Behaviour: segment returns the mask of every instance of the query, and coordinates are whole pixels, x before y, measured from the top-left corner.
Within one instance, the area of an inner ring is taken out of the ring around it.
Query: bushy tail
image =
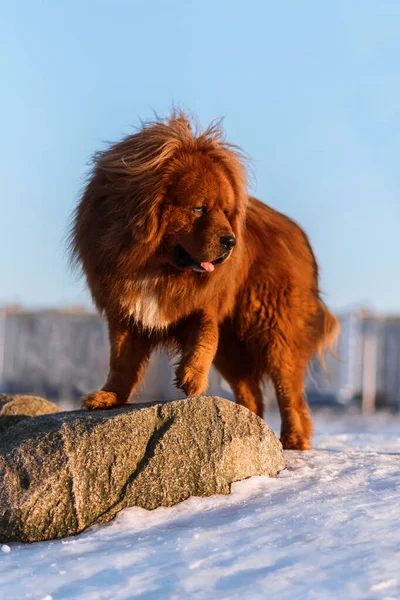
[[[340,332],[340,326],[339,322],[335,316],[331,314],[323,302],[320,300],[319,330],[320,335],[317,347],[317,355],[322,366],[325,370],[325,364],[324,357],[327,350],[330,353],[335,356],[336,343]]]

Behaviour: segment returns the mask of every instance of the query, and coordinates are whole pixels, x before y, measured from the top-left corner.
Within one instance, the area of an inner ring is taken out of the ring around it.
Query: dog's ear
[[[162,122],[152,124],[145,124],[139,132],[126,138],[121,142],[96,155],[94,177],[103,182],[103,195],[107,197],[107,204],[111,203],[114,217],[118,214],[120,223],[131,232],[134,242],[141,244],[153,244],[161,238],[162,230],[161,216],[171,175],[167,168],[174,155],[179,148],[181,143],[178,135],[174,135],[174,130]]]
[[[157,191],[156,186],[153,190],[149,185],[147,190],[141,190],[141,194],[132,199],[136,209],[130,214],[128,226],[131,232],[133,240],[136,244],[150,245],[156,247],[161,241],[166,224],[162,222],[163,207],[165,203],[166,190]]]

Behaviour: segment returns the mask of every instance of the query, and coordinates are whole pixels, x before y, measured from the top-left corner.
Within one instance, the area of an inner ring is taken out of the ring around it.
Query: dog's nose
[[[232,249],[236,244],[236,239],[234,235],[230,234],[222,236],[221,235],[220,241],[221,245],[227,249],[228,250]]]

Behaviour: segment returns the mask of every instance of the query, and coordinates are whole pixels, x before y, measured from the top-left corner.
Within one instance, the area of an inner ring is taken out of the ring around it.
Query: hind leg
[[[231,339],[226,344],[223,339],[218,349],[217,355],[214,360],[214,365],[231,387],[237,402],[259,416],[263,418],[263,399],[259,381],[251,369],[251,363],[245,349],[238,340]]]
[[[238,374],[234,369],[224,368],[219,360],[213,361],[218,370],[231,387],[236,399],[237,403],[245,407],[262,418],[263,416],[263,397],[259,382],[254,377],[249,374],[242,373]]]
[[[231,386],[235,395],[236,401],[241,405],[247,408],[262,418],[263,416],[263,401],[262,392],[259,383],[249,376],[247,379],[243,379],[232,383],[227,379]]]
[[[311,438],[313,431],[312,421],[310,411],[303,394],[305,368],[295,367],[290,369],[290,363],[282,361],[285,367],[280,369],[272,369],[271,376],[274,383],[281,417],[281,440],[282,444],[285,449],[301,450],[307,450],[311,448]]]

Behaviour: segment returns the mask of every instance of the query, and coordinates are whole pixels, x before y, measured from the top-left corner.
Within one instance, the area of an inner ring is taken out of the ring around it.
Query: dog
[[[320,298],[317,264],[307,236],[295,222],[247,194],[246,159],[238,147],[227,143],[221,123],[213,123],[205,130],[194,127],[184,112],[173,112],[168,119],[145,123],[134,134],[96,154],[87,185],[73,216],[70,239],[72,261],[80,265],[97,308],[107,318],[111,346],[109,375],[103,388],[87,395],[83,404],[90,410],[112,408],[124,405],[137,385],[152,351],[157,346],[173,348],[181,356],[176,372],[176,384],[188,397],[205,393],[212,363],[231,386],[237,402],[262,417],[263,413],[261,384],[266,375],[273,379],[281,417],[281,442],[285,449],[306,450],[311,447],[312,419],[303,391],[305,374],[310,360],[332,343],[338,333],[338,323]]]

